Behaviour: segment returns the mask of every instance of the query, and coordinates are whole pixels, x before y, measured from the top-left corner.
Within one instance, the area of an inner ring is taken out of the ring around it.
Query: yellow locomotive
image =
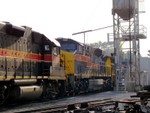
[[[61,61],[61,66],[64,67],[65,71],[65,75],[66,75],[72,90],[74,91],[72,92],[79,92],[77,93],[91,91],[95,90],[99,90],[103,91],[110,90],[112,87],[111,79],[112,71],[112,58],[109,56],[104,56],[103,52],[102,50],[97,48],[93,48],[87,45],[82,44],[72,39],[62,38],[57,38],[56,40],[60,43],[61,47],[61,53],[60,51]]]

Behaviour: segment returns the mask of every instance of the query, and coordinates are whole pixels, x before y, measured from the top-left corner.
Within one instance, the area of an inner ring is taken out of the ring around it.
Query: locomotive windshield
[[[75,44],[70,44],[66,43],[68,44],[63,44],[61,45],[61,49],[66,51],[71,52],[73,53],[76,49],[76,48]]]
[[[59,48],[58,47],[54,47],[52,52],[54,53],[52,54],[56,56],[59,55]]]

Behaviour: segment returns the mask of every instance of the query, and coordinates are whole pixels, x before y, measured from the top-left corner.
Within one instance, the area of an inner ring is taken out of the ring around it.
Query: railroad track
[[[83,112],[94,111],[98,111],[98,112],[102,110],[104,111],[110,109],[110,108],[114,108],[114,105],[116,101],[117,100],[130,98],[130,96],[134,94],[135,96],[135,93],[128,93],[108,92],[104,92],[106,93],[95,94],[89,95],[89,94],[85,96],[83,95],[78,96],[74,96],[67,98],[63,98],[51,100],[43,100],[35,101],[27,103],[23,102],[24,103],[17,103],[13,105],[9,105],[1,107],[0,108],[0,112],[3,113],[26,113],[26,112],[30,113],[34,112],[34,113],[38,112],[42,113],[47,112],[52,112],[59,113],[59,112],[63,113],[67,112],[68,113],[71,111],[72,112],[77,112],[77,113],[81,111],[81,113]]]
[[[103,111],[105,108],[102,107],[110,106],[114,106],[115,104],[115,102],[110,98],[106,98],[108,99],[104,99],[92,101],[80,102],[67,104],[59,105],[46,105],[39,107],[33,107],[29,109],[24,109],[14,112],[17,113],[36,113],[37,111],[37,113],[41,112],[39,113],[55,112],[59,113],[59,112],[63,113],[68,112],[75,112],[73,113],[85,112],[98,110],[99,111]]]

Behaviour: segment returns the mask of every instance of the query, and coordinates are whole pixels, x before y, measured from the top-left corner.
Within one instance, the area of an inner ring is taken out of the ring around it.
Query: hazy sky
[[[35,30],[40,32],[44,34],[51,39],[52,38],[63,37],[68,38],[72,38],[78,41],[82,42],[84,41],[83,36],[84,35],[78,35],[72,36],[72,32],[73,33],[79,32],[84,30],[95,29],[108,26],[113,25],[113,18],[111,13],[112,5],[112,0],[0,0],[1,5],[0,8],[0,21],[7,21],[13,23],[11,24],[20,25],[24,25],[32,27]],[[86,43],[90,43],[99,41],[103,41],[101,42],[107,41],[107,33],[113,33],[113,29],[109,27],[109,29],[102,30],[88,33],[86,35]],[[143,14],[140,14],[140,23],[147,27],[147,32],[150,28],[149,19],[150,21],[150,10],[148,5],[150,4],[150,0],[141,0],[144,1],[144,10],[147,12]],[[147,39],[142,41],[140,45],[141,51],[142,56],[147,56],[147,52],[150,48],[150,44],[149,33],[147,33],[147,37]]]

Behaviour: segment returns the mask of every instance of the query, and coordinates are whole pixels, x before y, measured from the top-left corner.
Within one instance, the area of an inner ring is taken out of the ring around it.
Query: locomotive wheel
[[[6,100],[8,96],[8,92],[7,87],[8,86],[0,85],[0,105],[2,105]]]
[[[56,98],[58,93],[57,94],[54,90],[54,92],[50,92],[49,98],[53,99]]]
[[[44,98],[46,98],[53,99],[57,97],[58,93],[58,88],[56,84],[54,83],[50,83],[48,84],[47,84],[45,89]]]
[[[65,96],[66,94],[66,89],[67,83],[64,81],[59,81],[58,87],[59,91],[58,96],[61,97]]]

